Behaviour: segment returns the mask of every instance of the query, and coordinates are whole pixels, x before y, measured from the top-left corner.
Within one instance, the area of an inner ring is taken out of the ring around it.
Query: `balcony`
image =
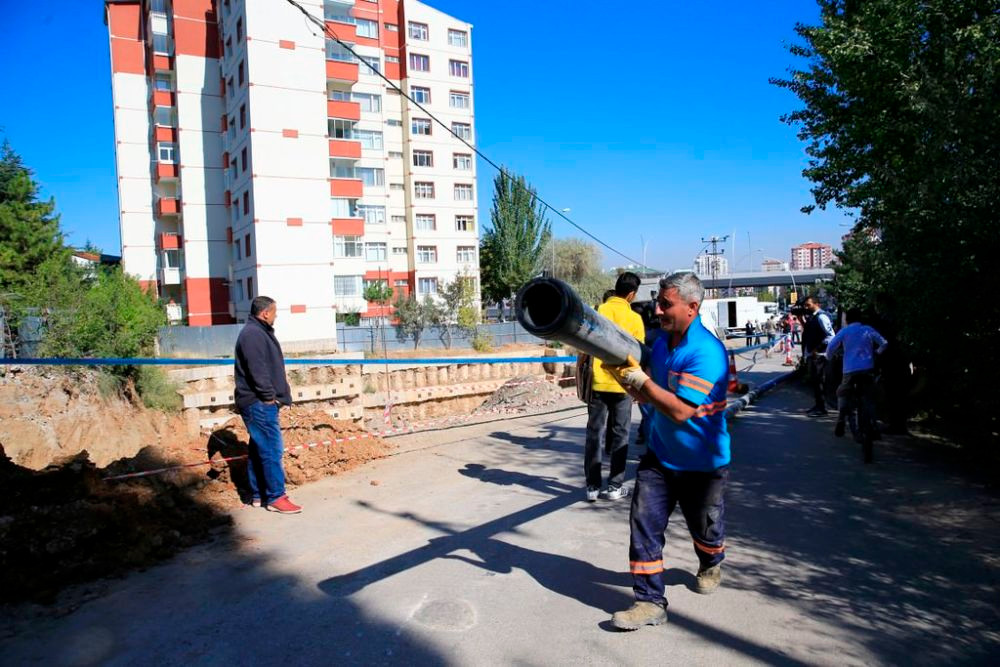
[[[154,128],[154,140],[157,142],[162,142],[177,143],[177,128],[168,126],[156,125]]]
[[[180,213],[180,201],[175,197],[160,197],[156,203],[156,213],[161,216],[166,215],[176,215]]]
[[[157,246],[160,250],[175,249],[180,249],[183,241],[181,235],[174,233],[160,233],[157,238]]]
[[[327,104],[328,106],[327,117],[334,118],[360,121],[360,104],[356,102],[336,100],[328,100]]]
[[[152,66],[154,71],[161,72],[173,71],[174,67],[174,58],[168,55],[156,53],[152,54]]]
[[[352,23],[343,18],[338,18],[331,20],[328,18],[325,22],[326,27],[332,34],[336,35],[339,39],[353,44],[357,39],[356,26]]]
[[[364,218],[335,218],[331,220],[332,234],[339,236],[362,236],[364,233]]]
[[[179,177],[179,167],[176,163],[157,162],[156,167],[156,182],[177,180]]]
[[[340,61],[326,60],[326,75],[328,80],[343,82],[354,83],[358,83],[358,63],[353,63]]]
[[[362,197],[363,189],[362,181],[360,179],[340,178],[329,179],[331,196],[357,199]]]
[[[173,91],[157,89],[153,91],[153,106],[160,106],[171,107],[175,106],[176,100],[176,95]]]
[[[160,271],[159,282],[163,285],[181,285],[181,270],[175,267],[161,268]]]
[[[361,156],[361,146],[360,142],[356,141],[336,139],[329,139],[329,157],[350,158],[359,159]]]

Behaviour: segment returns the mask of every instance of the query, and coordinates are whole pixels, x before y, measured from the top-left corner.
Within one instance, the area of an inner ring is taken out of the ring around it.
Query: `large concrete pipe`
[[[622,365],[630,355],[644,365],[648,362],[649,349],[618,326],[585,304],[570,286],[558,279],[542,277],[531,280],[518,292],[515,302],[515,315],[523,327],[531,334],[547,340],[559,341],[598,358],[611,365]]]

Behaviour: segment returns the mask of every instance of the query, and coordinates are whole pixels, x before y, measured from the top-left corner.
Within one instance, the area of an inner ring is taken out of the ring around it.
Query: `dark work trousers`
[[[823,354],[819,353],[807,357],[808,361],[808,365],[809,379],[813,389],[815,402],[813,407],[819,409],[826,410],[825,382],[827,359]]]
[[[602,448],[608,453],[610,458],[608,486],[621,486],[624,480],[632,406],[632,398],[624,393],[605,392],[593,391],[588,406],[588,418],[585,447],[585,473],[587,487],[600,487],[602,479],[601,470]]]
[[[641,460],[638,468],[630,516],[630,569],[633,576],[633,588],[636,600],[666,605],[663,579],[663,550],[668,520],[676,505],[680,506],[694,543],[695,551],[700,563],[699,571],[721,563],[724,558],[724,493],[729,473],[729,465],[707,472],[674,470],[663,467],[653,452],[648,452]]]

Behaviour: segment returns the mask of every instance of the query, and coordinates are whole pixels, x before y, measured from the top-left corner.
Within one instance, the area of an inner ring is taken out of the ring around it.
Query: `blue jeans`
[[[671,470],[663,466],[651,451],[640,459],[630,515],[630,569],[633,576],[633,588],[636,600],[666,605],[663,578],[663,550],[668,519],[678,503],[686,520],[700,564],[699,571],[718,564],[724,559],[724,493],[729,471],[729,465],[708,472]]]
[[[278,417],[279,406],[275,404],[267,404],[257,401],[240,412],[250,436],[247,471],[250,490],[253,498],[260,498],[266,504],[274,501],[285,495],[285,477],[282,464],[283,442]]]

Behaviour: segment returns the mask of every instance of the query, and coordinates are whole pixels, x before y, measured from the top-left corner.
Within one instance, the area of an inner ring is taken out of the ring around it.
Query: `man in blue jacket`
[[[286,514],[300,513],[302,508],[289,499],[285,491],[285,477],[282,463],[283,443],[278,414],[281,405],[290,406],[292,402],[290,388],[286,378],[282,350],[275,336],[273,326],[277,312],[275,300],[265,296],[257,296],[251,303],[250,317],[238,337],[235,350],[235,402],[250,435],[247,471],[253,506],[263,506],[270,511]]]

